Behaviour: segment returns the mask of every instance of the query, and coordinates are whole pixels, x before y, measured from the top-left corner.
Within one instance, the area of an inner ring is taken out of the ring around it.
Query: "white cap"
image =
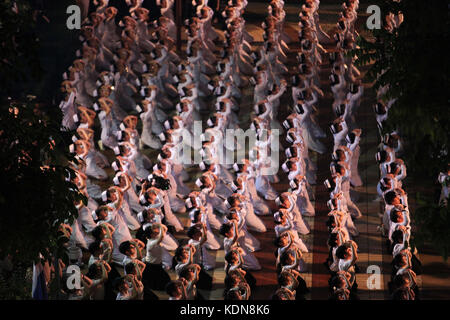
[[[166,130],[170,130],[171,128],[170,129],[170,124],[168,120],[167,119],[164,123],[164,126]]]
[[[277,211],[274,215],[274,220],[279,223],[281,222],[281,213]]]
[[[107,191],[106,190],[102,192],[101,197],[103,202],[106,202],[107,200]]]

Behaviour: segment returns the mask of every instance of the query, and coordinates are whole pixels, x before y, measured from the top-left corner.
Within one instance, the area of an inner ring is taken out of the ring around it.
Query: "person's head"
[[[395,191],[388,191],[390,192],[386,192],[384,196],[384,201],[385,199],[386,204],[391,205],[396,205],[401,204],[400,199]]]
[[[280,258],[280,263],[282,266],[291,265],[295,262],[295,257],[291,251],[284,251]]]
[[[283,224],[287,221],[287,217],[285,213],[285,211],[281,211],[281,210],[274,214],[274,222],[277,224]]]
[[[183,269],[182,269],[179,275],[180,278],[183,278],[187,280],[187,281],[191,281],[194,280],[195,276],[195,269],[193,266],[189,266]]]
[[[292,294],[287,290],[286,289],[280,288],[272,295],[272,300],[293,300]]]
[[[223,236],[228,238],[232,238],[234,235],[234,233],[233,224],[229,223],[225,223],[227,224],[223,224],[220,228],[219,233]]]
[[[404,219],[402,210],[401,209],[393,208],[390,213],[390,220],[395,223],[399,223],[403,222]]]
[[[409,288],[411,283],[409,276],[406,274],[398,274],[400,275],[396,275],[393,281],[396,288]]]
[[[128,276],[129,274],[133,275],[136,275],[137,273],[137,271],[134,263],[130,262],[125,265],[125,272]]]
[[[276,238],[274,243],[276,247],[281,248],[282,248],[288,245],[289,243],[289,238],[288,233],[285,232]]]
[[[233,250],[231,251],[229,251],[225,256],[225,261],[229,264],[233,265],[239,261],[239,256],[237,252]]]
[[[180,281],[176,281],[172,280],[174,281],[170,281],[166,286],[165,290],[168,295],[172,297],[178,297],[182,296],[182,284]]]
[[[278,282],[280,286],[284,287],[288,287],[292,286],[293,282],[293,280],[291,276],[286,272],[282,272],[278,277]]]
[[[285,208],[290,208],[290,207],[292,204],[288,193],[284,192],[286,193],[282,193],[280,197],[280,205]]]
[[[106,233],[103,227],[102,226],[98,226],[94,228],[91,233],[92,235],[96,240],[96,241],[100,241],[103,240],[106,234]]]
[[[225,283],[225,287],[229,289],[230,288],[236,287],[241,283],[242,279],[238,272],[239,271],[230,271],[225,278],[224,283]]]
[[[154,224],[145,229],[144,233],[144,237],[147,239],[154,239],[158,237],[160,230],[160,226],[156,224]]]
[[[200,226],[195,225],[193,226],[192,226],[188,229],[187,234],[188,237],[195,240],[199,240],[202,236],[202,232],[199,227]]]
[[[406,254],[401,253],[399,254],[398,254],[394,257],[393,262],[394,266],[395,266],[398,268],[402,268],[407,266],[408,264],[408,258]]]
[[[351,248],[345,245],[342,245],[338,247],[336,251],[336,257],[340,259],[346,260],[350,258],[352,254],[351,252]]]
[[[123,254],[129,257],[135,257],[137,253],[137,251],[135,245],[129,241],[123,241],[119,246],[119,251]]]
[[[100,256],[103,252],[103,250],[101,246],[101,242],[99,241],[95,241],[89,245],[89,251],[92,255],[96,257]]]
[[[94,263],[89,267],[87,275],[90,279],[96,279],[100,278],[102,274],[102,270],[101,265],[97,263]]]
[[[392,234],[392,241],[394,245],[403,243],[404,237],[403,231],[401,230],[395,230]]]
[[[113,286],[116,291],[122,293],[127,293],[129,289],[129,287],[128,283],[125,278],[126,277],[121,277],[116,279],[115,278],[114,285],[115,286]]]
[[[228,220],[234,220],[238,221],[239,220],[238,209],[239,208],[234,207],[232,208],[230,208],[226,216]]]
[[[231,207],[239,207],[241,203],[240,198],[237,196],[233,196],[233,195],[229,197],[228,196],[227,200]]]
[[[240,290],[228,290],[226,295],[225,300],[242,300],[242,297],[239,291]]]
[[[378,163],[390,162],[390,157],[389,153],[384,150],[382,150],[376,153],[376,159]]]
[[[174,256],[175,260],[179,262],[185,261],[189,256],[189,249],[186,247],[182,245],[180,245],[176,250]]]
[[[341,289],[346,288],[347,284],[344,278],[340,276],[335,276],[331,281],[331,287],[338,289]]]

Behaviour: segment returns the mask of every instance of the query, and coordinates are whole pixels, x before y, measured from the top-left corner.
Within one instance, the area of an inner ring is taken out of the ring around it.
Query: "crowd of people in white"
[[[328,55],[332,68],[330,78],[334,101],[332,107],[336,119],[330,126],[334,139],[330,178],[324,182],[330,193],[328,221],[330,254],[326,264],[331,273],[330,284],[333,299],[357,299],[355,279],[358,231],[352,221],[363,216],[355,203],[351,188],[363,185],[358,170],[360,130],[354,120],[363,92],[359,71],[346,53],[355,47],[358,0],[344,1],[334,37],[327,35],[319,26],[319,0],[300,1],[298,66],[293,73],[286,66],[291,40],[283,28],[286,14],[283,0],[270,0],[267,17],[262,24],[264,43],[258,50],[251,44],[254,40],[246,30],[243,16],[247,0],[230,0],[221,12],[227,29],[222,33],[213,27],[214,12],[205,0],[192,1],[195,14],[184,22],[187,41],[185,57],[176,52],[177,27],[174,21],[174,0],[158,0],[161,16],[153,22],[140,0],[126,0],[130,12],[117,22],[117,8],[108,5],[108,0],[99,0],[82,27],[82,47],[77,53],[78,58],[63,76],[62,90],[66,98],[59,104],[64,114],[63,127],[76,132],[70,150],[78,161],[71,164],[76,175],[69,178],[88,199],[87,203],[75,203],[80,214],[72,225],[62,225],[60,231],[72,263],[78,263],[88,255],[88,273],[82,276],[82,289],[65,289],[69,299],[159,299],[152,290],[165,291],[172,300],[193,300],[204,299],[197,289],[211,290],[213,278],[207,271],[216,268],[213,251],[223,249],[225,253],[225,283],[224,298],[230,300],[249,300],[257,282],[250,272],[262,269],[254,253],[262,247],[252,232],[265,233],[267,228],[260,216],[272,214],[266,200],[274,200],[278,208],[274,214],[277,277],[279,286],[272,299],[303,299],[308,290],[300,272],[306,271],[302,255],[310,251],[299,236],[308,234],[310,229],[303,216],[314,216],[315,210],[310,200],[311,186],[316,184],[316,167],[307,150],[323,153],[327,151],[320,139],[327,137],[314,118],[317,103],[324,94],[320,88],[319,73],[324,57]],[[377,156],[381,177],[377,191],[387,204],[383,220],[394,255],[392,287],[394,295],[407,294],[409,299],[417,295],[415,276],[420,264],[409,248],[409,212],[401,181],[406,175],[406,166],[397,156],[401,153],[401,139],[394,133],[384,137]],[[221,155],[240,147],[215,138],[227,130],[239,128],[239,112],[244,88],[253,88],[254,115],[250,126],[256,133],[256,144],[249,152],[249,159],[236,159],[234,164],[223,163]],[[277,174],[263,174],[271,164],[271,142],[273,129],[283,130],[289,147],[284,149],[286,160],[281,167],[288,177],[290,190],[278,194],[271,184],[279,181]],[[200,121],[208,114],[200,148],[190,145],[203,158],[200,164],[181,164],[185,144],[192,143],[182,138],[185,130],[194,134],[194,121]],[[286,92],[292,96],[291,114],[279,123],[280,98]],[[195,182],[198,190],[192,190],[185,184],[190,178],[184,169],[197,166],[202,172]],[[380,128],[391,103],[384,104],[380,99],[375,109]],[[111,186],[103,191],[94,181],[110,182],[109,167],[115,171]],[[153,162],[142,151],[147,148],[159,150],[158,158]],[[190,224],[186,227],[178,217],[179,213],[188,213]],[[104,150],[113,150],[116,159],[110,164]],[[322,47],[321,43],[336,44],[336,49],[329,52]],[[175,269],[177,280],[171,280],[168,271]]]

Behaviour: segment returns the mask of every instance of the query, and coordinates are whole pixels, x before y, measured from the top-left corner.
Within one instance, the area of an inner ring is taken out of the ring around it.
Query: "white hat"
[[[291,149],[289,148],[287,148],[285,152],[285,153],[288,158],[292,157]]]
[[[237,163],[234,163],[233,166],[234,171],[237,172],[239,171],[239,167]]]
[[[281,205],[281,202],[280,197],[277,197],[275,200],[276,205],[279,206]]]
[[[188,197],[185,202],[186,207],[190,209],[191,208],[193,207],[192,201],[191,201],[190,197]]]
[[[197,186],[201,188],[203,185],[203,184],[199,178],[198,178],[195,183]]]
[[[91,213],[93,220],[98,220],[98,217],[96,213],[96,210],[93,210]]]
[[[164,126],[166,130],[170,130],[171,128],[170,123],[167,119],[164,123]]]
[[[120,183],[119,179],[119,175],[117,175],[113,178],[113,182],[115,185],[119,185]]]
[[[101,197],[103,202],[106,202],[107,200],[107,191],[106,190],[102,192]]]
[[[116,161],[115,161],[111,164],[111,168],[112,167],[114,171],[119,171],[119,169]]]
[[[140,223],[143,223],[144,222],[143,213],[142,211],[137,214],[137,218]]]
[[[277,211],[274,215],[274,220],[278,223],[282,222],[281,221],[281,213]]]
[[[114,153],[117,155],[121,154],[120,153],[120,150],[118,146],[117,146],[113,148]]]
[[[79,122],[79,118],[77,114],[74,114],[73,117],[74,122]]]
[[[74,153],[75,152],[75,148],[74,144],[71,144],[69,147],[69,151],[70,153]]]
[[[290,187],[294,189],[296,189],[298,187],[297,183],[293,180],[292,179],[289,183]]]

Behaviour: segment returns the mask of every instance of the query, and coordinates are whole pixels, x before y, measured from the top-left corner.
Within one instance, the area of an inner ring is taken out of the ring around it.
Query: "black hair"
[[[90,266],[86,275],[88,278],[92,279],[96,279],[99,275],[100,272],[99,269],[100,266],[97,264],[95,263]]]
[[[130,250],[131,246],[131,242],[127,240],[128,241],[122,241],[124,242],[120,243],[119,248],[119,252],[125,255],[128,250]]]
[[[92,230],[91,235],[98,241],[100,241],[100,237],[102,229],[102,226],[97,226]]]
[[[188,279],[189,267],[186,267],[184,268],[180,271],[179,276],[181,278],[185,278],[186,280]]]
[[[113,283],[113,287],[115,291],[119,292],[120,290],[120,286],[122,286],[125,281],[125,277],[119,277],[115,279],[114,279]]]
[[[130,262],[126,264],[125,269],[125,273],[128,274],[132,274],[135,269],[136,269],[134,263]]]
[[[347,251],[347,246],[343,245],[342,245],[338,247],[336,251],[336,257],[340,259],[345,259],[346,249]]]
[[[403,243],[403,239],[404,235],[402,230],[395,230],[392,234],[392,240],[394,245],[397,244]]]
[[[192,239],[193,239],[193,237],[196,233],[201,232],[199,226],[195,225],[189,228],[187,232],[187,236]],[[201,211],[199,210],[198,210],[199,212]]]
[[[393,280],[393,283],[396,288],[399,288],[406,284],[406,280],[408,277],[408,275],[406,274],[397,274]]]
[[[88,250],[89,248],[89,252],[93,255],[98,251],[101,250],[101,242],[99,241],[94,241],[94,242],[90,244]]]
[[[287,265],[290,254],[290,252],[289,251],[285,251],[285,253],[284,251],[280,257],[280,265],[282,266]]]
[[[393,223],[397,223],[398,222],[398,218],[397,213],[402,211],[400,211],[395,208],[393,208],[390,212],[390,221],[395,222]]]
[[[280,273],[277,279],[280,286],[284,286],[288,284],[288,281],[289,277],[287,273],[283,272],[281,273]]]
[[[240,300],[239,298],[240,294],[239,296],[239,291],[237,290],[228,290],[226,294],[226,296],[224,300]]]
[[[224,223],[226,224],[222,224],[222,226],[220,228],[219,232],[222,236],[226,236],[227,233],[232,229],[232,225],[230,224]]]
[[[390,205],[392,204],[397,195],[395,192],[396,191],[390,191],[385,193],[384,198],[385,202]]]
[[[333,276],[335,277],[331,278],[330,282],[330,286],[331,288],[336,287],[334,288],[340,289],[341,287],[342,282],[342,278],[338,276]]]

